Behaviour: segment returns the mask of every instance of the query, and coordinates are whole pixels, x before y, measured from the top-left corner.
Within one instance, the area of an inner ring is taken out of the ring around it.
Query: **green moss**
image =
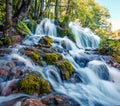
[[[58,61],[59,56],[57,54],[53,53],[47,53],[43,56],[43,60],[48,64],[53,64],[57,61]]]
[[[41,77],[42,76],[37,74],[39,73],[35,74],[30,74],[19,80],[18,84],[19,88],[19,90],[25,93],[29,94],[38,93],[38,94],[49,93],[51,92],[51,90],[48,82],[47,82]]]
[[[50,47],[52,42],[52,39],[50,37],[46,36],[44,37],[42,37],[39,42],[40,44],[46,47]]]
[[[31,52],[28,56],[33,60],[37,61],[38,59],[39,61],[39,57],[40,57],[38,53],[34,52]]]
[[[30,34],[30,30],[29,29],[26,25],[26,24],[21,21],[15,26],[18,31],[21,32],[26,35]]]
[[[1,42],[0,40],[0,46],[4,45],[3,44],[2,40]]]
[[[28,55],[34,62],[40,65],[42,65],[41,61],[40,60],[40,56],[37,52],[31,51]]]
[[[3,46],[8,46],[12,44],[12,39],[9,37],[4,37],[0,38],[0,43],[1,41],[0,45],[2,46],[5,45]]]
[[[62,79],[64,80],[68,80],[72,74],[73,70],[73,68],[71,64],[70,65],[69,61],[65,60],[61,61],[60,61],[56,63],[56,65],[59,69],[61,73]]]
[[[114,57],[116,61],[120,63],[120,40],[119,40],[106,39],[102,40],[100,47],[98,50],[99,53],[105,55],[109,55]]]

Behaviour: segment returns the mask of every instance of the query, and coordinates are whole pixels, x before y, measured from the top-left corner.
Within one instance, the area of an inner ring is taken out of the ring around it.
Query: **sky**
[[[107,7],[111,16],[110,21],[112,24],[112,31],[119,29],[120,29],[120,0],[94,0],[101,5],[106,7],[106,9]]]

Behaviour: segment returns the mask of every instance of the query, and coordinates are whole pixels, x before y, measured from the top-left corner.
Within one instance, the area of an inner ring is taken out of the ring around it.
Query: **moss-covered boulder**
[[[53,53],[47,53],[43,56],[43,60],[48,64],[53,64],[58,61],[59,56],[57,54]]]
[[[39,42],[42,46],[46,47],[50,47],[52,42],[52,39],[48,36],[44,36],[46,37],[42,37]]]
[[[57,61],[56,65],[59,69],[61,74],[62,79],[64,80],[68,80],[72,74],[73,70],[73,68],[70,62],[66,60],[63,60],[58,62]]]
[[[37,53],[37,52],[31,51],[33,52],[28,53],[28,57],[29,57],[36,63],[40,65],[42,65],[41,61],[40,60],[40,54]]]
[[[38,53],[34,52],[30,52],[28,55],[32,60],[37,61],[38,61],[40,56],[39,55]]]
[[[50,93],[51,91],[49,83],[42,78],[41,74],[36,73],[38,74],[32,74],[34,73],[30,74],[26,76],[19,80],[18,85],[20,91],[28,94],[32,94],[36,93],[40,95],[41,94],[46,93]]]

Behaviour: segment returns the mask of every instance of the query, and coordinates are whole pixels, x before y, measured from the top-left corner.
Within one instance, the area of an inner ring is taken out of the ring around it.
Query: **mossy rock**
[[[40,57],[38,53],[34,52],[30,52],[28,55],[31,59],[36,61],[39,60],[39,56]]]
[[[34,62],[40,64],[38,65],[42,65],[40,60],[40,56],[37,52],[31,51],[28,55]]]
[[[73,68],[70,62],[66,60],[63,60],[58,62],[57,61],[56,65],[59,69],[61,74],[62,79],[64,80],[68,80],[72,74],[73,70]]]
[[[42,46],[49,47],[51,46],[52,40],[50,37],[46,36],[44,37],[42,37],[39,42]]]
[[[51,91],[51,89],[49,83],[42,78],[41,74],[36,73],[38,74],[32,74],[34,73],[30,74],[19,80],[18,85],[20,91],[28,94],[32,94],[36,93],[40,95],[41,94],[46,93],[50,93]]]
[[[43,56],[43,60],[48,64],[53,64],[58,61],[59,56],[57,54],[53,53],[47,53]]]

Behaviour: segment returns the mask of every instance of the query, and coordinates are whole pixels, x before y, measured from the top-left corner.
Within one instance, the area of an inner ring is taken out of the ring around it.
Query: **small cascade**
[[[105,63],[101,62],[102,61],[98,61],[92,60],[94,61],[91,61],[88,63],[88,67],[94,71],[97,76],[98,74],[98,77],[105,80],[109,80],[109,71]]]
[[[100,42],[100,38],[93,33],[92,32],[89,28],[85,28],[85,29],[81,27],[77,24],[73,22],[70,22],[69,25],[69,27],[75,36],[76,40],[76,43],[79,48],[90,49],[94,49],[98,48]]]
[[[41,23],[37,25],[36,32],[35,34],[38,35],[42,34],[48,36],[57,36],[56,28],[56,24],[55,26],[54,21],[51,21],[50,19],[44,18],[46,19],[43,19]]]

